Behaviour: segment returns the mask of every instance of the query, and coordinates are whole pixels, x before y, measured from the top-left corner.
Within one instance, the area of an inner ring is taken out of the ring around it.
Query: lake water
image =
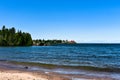
[[[112,74],[113,73],[118,76],[119,76],[120,70],[120,44],[72,44],[70,45],[65,45],[47,46],[41,46],[23,47],[0,47],[0,60],[3,61],[3,60],[8,61],[28,62],[37,63],[47,64],[51,65],[62,66],[81,67],[86,67],[90,69],[97,70],[107,71]],[[59,70],[58,72],[62,71],[63,70]],[[69,71],[68,72],[69,74]]]

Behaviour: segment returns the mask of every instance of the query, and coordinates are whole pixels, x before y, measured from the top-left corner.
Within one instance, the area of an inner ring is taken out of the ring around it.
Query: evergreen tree
[[[27,33],[20,31],[16,32],[16,29],[13,27],[9,29],[4,26],[3,26],[1,30],[0,31],[0,46],[31,46],[33,44],[31,36],[29,33]]]

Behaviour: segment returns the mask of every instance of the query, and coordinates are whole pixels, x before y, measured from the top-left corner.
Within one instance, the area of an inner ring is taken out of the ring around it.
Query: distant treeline
[[[21,32],[23,31],[17,31],[16,33],[16,29],[14,27],[10,28],[9,29],[4,26],[3,26],[1,30],[0,31],[0,46],[31,46],[33,44],[31,36],[29,33]]]
[[[38,39],[40,40],[36,39],[38,40],[33,40],[33,45],[40,46],[46,46],[59,44],[72,44],[77,43],[75,41],[71,40],[72,41],[64,40],[46,40],[42,39],[44,40]]]
[[[4,25],[0,31],[0,46],[33,46],[31,45],[40,46],[45,46],[59,44],[72,44],[77,43],[75,41],[71,40],[72,41],[64,40],[45,40],[43,39],[44,40],[38,39],[40,40],[36,39],[38,40],[32,40],[31,35],[31,34],[24,32],[23,32],[20,30],[16,31],[16,29],[14,27],[10,28],[6,28]]]

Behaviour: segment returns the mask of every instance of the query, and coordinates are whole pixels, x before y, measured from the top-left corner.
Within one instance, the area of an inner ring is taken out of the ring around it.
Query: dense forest
[[[0,46],[31,46],[33,44],[31,36],[29,33],[26,33],[18,30],[16,33],[16,29],[14,27],[10,28],[9,29],[4,26],[3,26],[1,30],[0,31]]]

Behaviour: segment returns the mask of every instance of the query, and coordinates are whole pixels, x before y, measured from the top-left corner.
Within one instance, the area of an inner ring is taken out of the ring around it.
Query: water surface
[[[92,69],[96,71],[97,70],[101,70],[102,72],[107,71],[108,71],[109,75],[113,74],[113,73],[118,76],[119,76],[120,70],[120,44],[73,44],[69,45],[65,45],[47,46],[40,46],[22,47],[0,47],[0,60],[12,61],[23,62],[28,62],[41,64],[46,64],[60,66],[69,66],[78,68],[81,67],[90,67],[87,69]],[[64,70],[55,69],[54,71],[57,72],[65,72]],[[73,70],[77,73],[82,74],[78,72],[77,71],[77,70],[71,69]],[[70,71],[66,69],[66,73],[70,73]],[[73,74],[75,74],[74,71]]]

